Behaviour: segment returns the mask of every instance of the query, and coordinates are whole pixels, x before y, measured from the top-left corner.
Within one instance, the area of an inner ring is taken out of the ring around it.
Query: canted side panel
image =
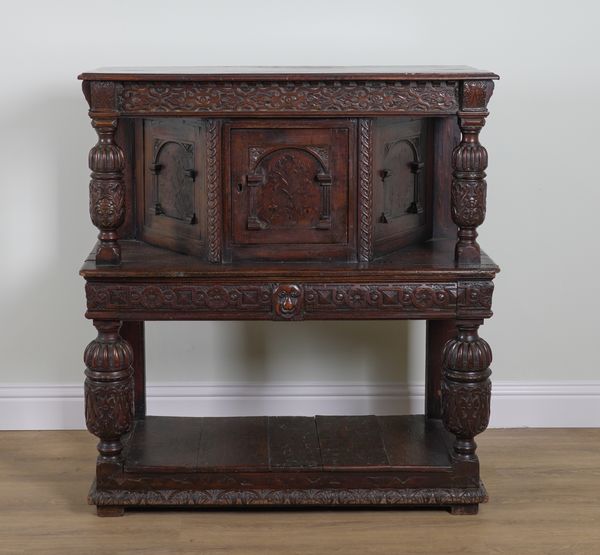
[[[225,137],[227,156],[225,166],[228,172],[224,185],[226,193],[227,244],[228,256],[233,260],[246,258],[276,260],[334,258],[352,261],[355,257],[355,197],[353,157],[354,135],[354,123],[349,121],[333,122],[248,121],[227,124]]]
[[[137,163],[138,189],[138,225],[140,238],[151,244],[180,252],[202,257],[206,255],[207,246],[206,181],[206,122],[202,120],[186,120],[146,119],[138,123],[137,143],[138,153]]]
[[[431,234],[431,173],[430,122],[425,119],[380,118],[373,121],[373,205],[374,251],[376,256],[386,254],[398,248],[426,239]]]

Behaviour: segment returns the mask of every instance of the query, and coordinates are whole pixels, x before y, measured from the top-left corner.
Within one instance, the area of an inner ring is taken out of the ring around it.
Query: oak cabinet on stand
[[[473,514],[487,497],[480,478],[474,437],[487,428],[490,406],[491,347],[478,334],[478,327],[490,316],[494,277],[499,269],[477,244],[477,229],[485,217],[487,152],[479,142],[496,74],[465,67],[368,67],[360,68],[271,68],[105,69],[80,75],[98,141],[90,152],[90,212],[99,240],[80,271],[86,282],[87,313],[99,333],[85,350],[85,407],[88,430],[99,438],[96,477],[89,498],[101,515],[121,515],[127,506],[211,507],[240,505],[297,506],[441,506],[457,514]],[[144,321],[161,320],[244,320],[289,321],[336,319],[419,319],[427,321],[426,404],[422,415],[210,418],[181,418],[145,415]]]

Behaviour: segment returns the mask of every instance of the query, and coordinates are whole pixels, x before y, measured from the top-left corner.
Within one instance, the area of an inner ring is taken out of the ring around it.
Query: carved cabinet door
[[[206,227],[205,202],[206,193],[203,149],[204,125],[202,120],[168,119],[145,119],[141,131],[143,135],[143,160],[139,163],[138,174],[143,173],[143,190],[138,198],[138,217],[142,238],[150,243],[201,257],[205,250],[205,231]]]
[[[321,257],[351,259],[355,256],[354,225],[354,194],[351,146],[354,140],[354,129],[352,121],[340,121],[298,122],[282,122],[263,121],[232,123],[226,129],[229,145],[228,215],[227,247],[231,258],[296,259]]]

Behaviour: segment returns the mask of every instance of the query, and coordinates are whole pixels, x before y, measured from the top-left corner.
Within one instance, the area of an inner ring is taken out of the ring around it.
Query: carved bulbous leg
[[[101,440],[98,444],[99,460],[107,462],[118,460],[122,449],[121,437],[130,429],[133,417],[133,352],[131,346],[119,334],[121,321],[93,321],[99,335],[87,347],[83,356],[86,367],[85,394],[85,416],[88,430]]]
[[[490,366],[492,359],[491,349],[487,342],[479,337],[478,328],[482,321],[457,321],[458,335],[445,344],[443,355],[442,404],[442,417],[445,427],[456,436],[454,451],[456,457],[463,460],[476,460],[474,437],[485,430],[489,422],[491,393]]]

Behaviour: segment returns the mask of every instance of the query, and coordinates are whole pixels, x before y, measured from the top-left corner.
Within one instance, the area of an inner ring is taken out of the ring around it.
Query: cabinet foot
[[[474,515],[478,513],[479,504],[475,503],[476,504],[471,504],[453,505],[449,508],[449,512],[453,515]]]
[[[97,506],[97,515],[100,517],[119,517],[124,515],[124,507],[116,505],[105,505],[101,506]]]

